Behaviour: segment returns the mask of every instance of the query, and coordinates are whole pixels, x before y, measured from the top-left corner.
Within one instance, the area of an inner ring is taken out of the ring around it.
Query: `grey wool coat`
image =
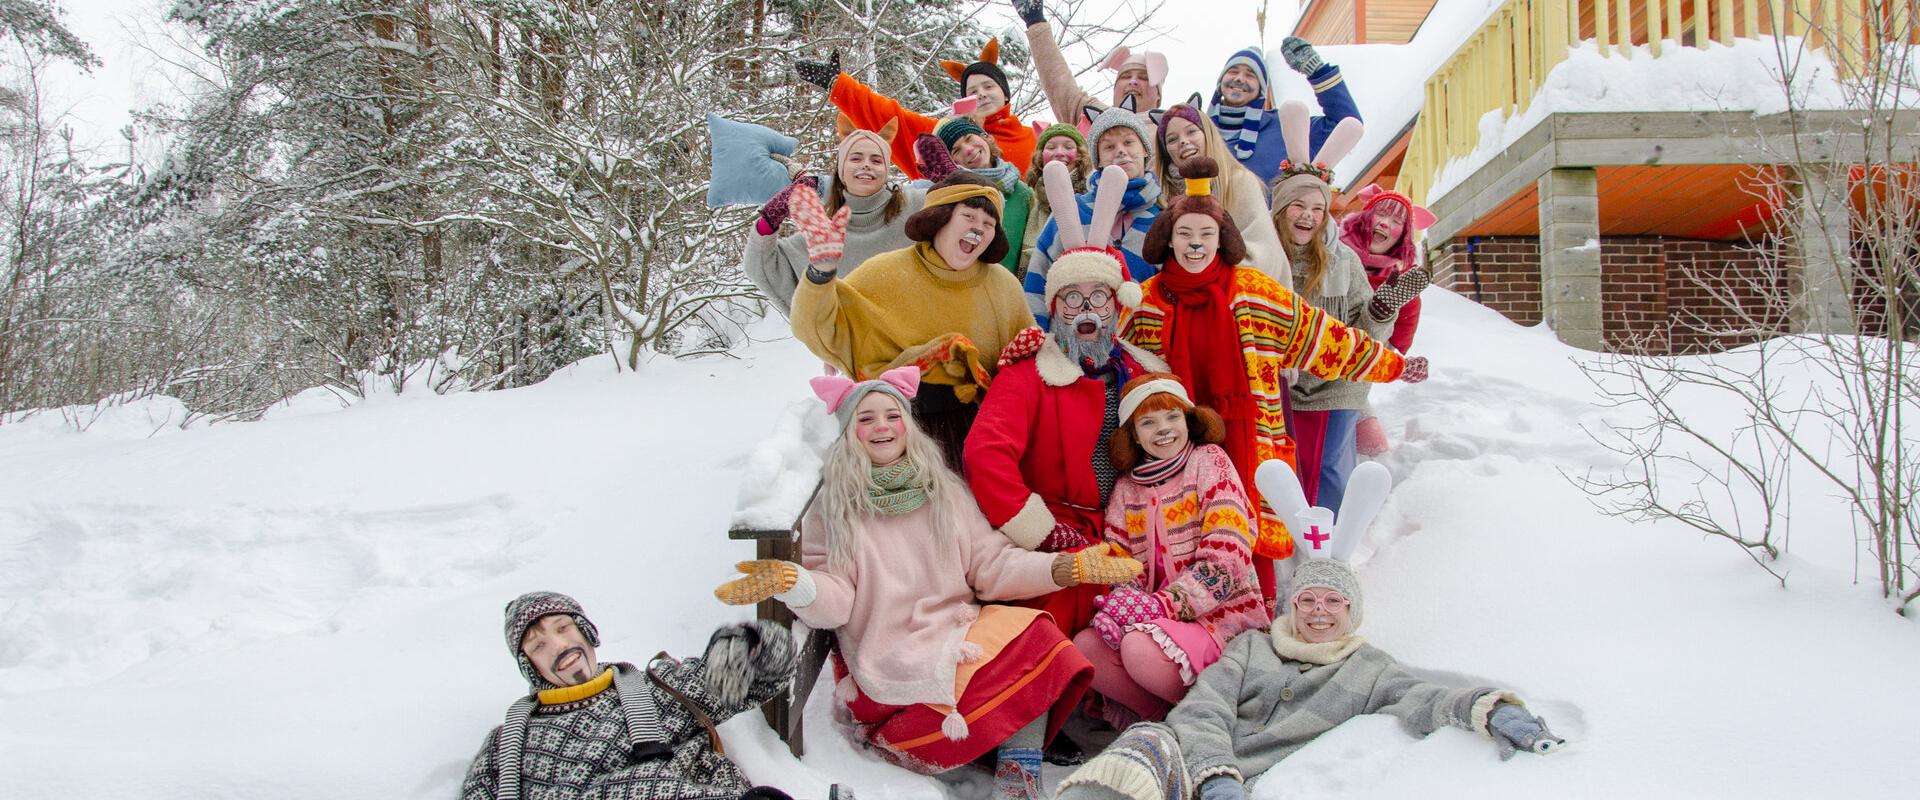
[[[644,669],[618,663],[613,685],[586,699],[559,705],[540,705],[533,695],[516,702],[508,711],[507,721],[489,734],[469,770],[461,790],[461,800],[734,800],[751,787],[733,762],[721,752],[711,727],[786,690],[794,669],[791,637],[782,626],[759,625],[761,644],[745,671],[730,671],[729,680],[745,680],[743,693],[737,683],[729,691],[743,696],[729,703],[716,697],[706,658],[674,660],[661,654]]]
[[[911,246],[913,242],[904,234],[907,217],[923,208],[927,189],[889,183],[884,189],[864,198],[849,195],[845,198],[850,211],[839,275],[845,277],[874,255]],[[784,315],[790,317],[793,296],[809,265],[805,239],[796,227],[767,236],[750,229],[742,263],[743,272]],[[903,208],[890,221],[885,218],[885,207],[896,192],[902,196]],[[826,181],[822,180],[823,198]]]
[[[1357,715],[1379,713],[1395,716],[1409,732],[1422,737],[1446,725],[1488,734],[1486,723],[1497,701],[1519,701],[1512,693],[1486,688],[1456,688],[1433,683],[1415,676],[1380,649],[1361,643],[1330,663],[1320,664],[1279,656],[1270,633],[1252,630],[1233,639],[1220,659],[1201,674],[1191,690],[1162,723],[1142,723],[1131,728],[1110,747],[1061,784],[1062,789],[1081,787],[1104,799],[1166,800],[1178,793],[1197,792],[1206,779],[1225,775],[1241,782],[1260,775],[1319,736]],[[1274,627],[1292,624],[1283,617]]]
[[[1395,321],[1374,322],[1368,312],[1374,293],[1358,254],[1337,238],[1338,226],[1328,225],[1336,235],[1327,245],[1330,263],[1317,294],[1309,296],[1305,291],[1304,268],[1298,265],[1294,268],[1292,289],[1306,302],[1319,308],[1348,327],[1361,331],[1385,346]],[[1353,381],[1324,379],[1301,370],[1292,386],[1292,407],[1301,411],[1325,411],[1363,408],[1366,404],[1371,384]]]

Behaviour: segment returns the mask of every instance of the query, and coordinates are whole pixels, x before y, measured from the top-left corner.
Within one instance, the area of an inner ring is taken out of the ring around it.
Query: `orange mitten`
[[[739,562],[735,567],[743,576],[715,588],[714,595],[727,605],[748,605],[757,603],[793,589],[800,578],[802,569],[799,565],[783,560],[765,559]]]

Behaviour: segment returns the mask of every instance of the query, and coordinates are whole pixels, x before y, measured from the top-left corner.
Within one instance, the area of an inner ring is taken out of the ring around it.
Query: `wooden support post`
[[[1853,268],[1851,253],[1850,204],[1846,167],[1838,165],[1815,165],[1786,171],[1791,229],[1785,251],[1789,304],[1788,320],[1791,332],[1813,334],[1851,334],[1856,332],[1851,303]]]

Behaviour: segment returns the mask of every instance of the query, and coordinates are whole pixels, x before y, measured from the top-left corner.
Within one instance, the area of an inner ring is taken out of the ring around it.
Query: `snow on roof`
[[[1336,183],[1349,190],[1348,182],[1358,179],[1375,157],[1393,144],[1424,103],[1424,84],[1493,13],[1505,4],[1500,0],[1440,0],[1408,44],[1329,45],[1317,48],[1327,62],[1339,66],[1366,126],[1361,142],[1335,167]],[[1267,57],[1277,101],[1302,98],[1311,102],[1312,92],[1304,77],[1286,68],[1279,47],[1269,50]]]
[[[1772,39],[1736,39],[1731,46],[1683,47],[1670,42],[1658,58],[1645,46],[1636,46],[1624,58],[1615,50],[1603,55],[1591,39],[1573,47],[1567,59],[1549,72],[1526,111],[1510,120],[1502,109],[1489,112],[1479,120],[1480,141],[1474,152],[1445,164],[1428,194],[1429,201],[1443,195],[1555,112],[1743,111],[1763,115],[1788,111],[1789,91],[1780,66],[1782,51],[1797,59],[1790,84],[1793,109],[1834,109],[1847,107],[1847,95],[1837,80],[1837,71],[1823,50],[1804,49],[1799,37],[1788,37],[1780,51]]]

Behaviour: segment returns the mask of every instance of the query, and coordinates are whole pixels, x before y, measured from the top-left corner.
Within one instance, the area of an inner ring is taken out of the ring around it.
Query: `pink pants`
[[[1119,650],[1108,646],[1094,629],[1089,628],[1078,632],[1072,643],[1094,666],[1092,689],[1111,703],[1117,703],[1144,720],[1161,721],[1189,689],[1182,682],[1179,669],[1150,634],[1132,630],[1122,638]]]

